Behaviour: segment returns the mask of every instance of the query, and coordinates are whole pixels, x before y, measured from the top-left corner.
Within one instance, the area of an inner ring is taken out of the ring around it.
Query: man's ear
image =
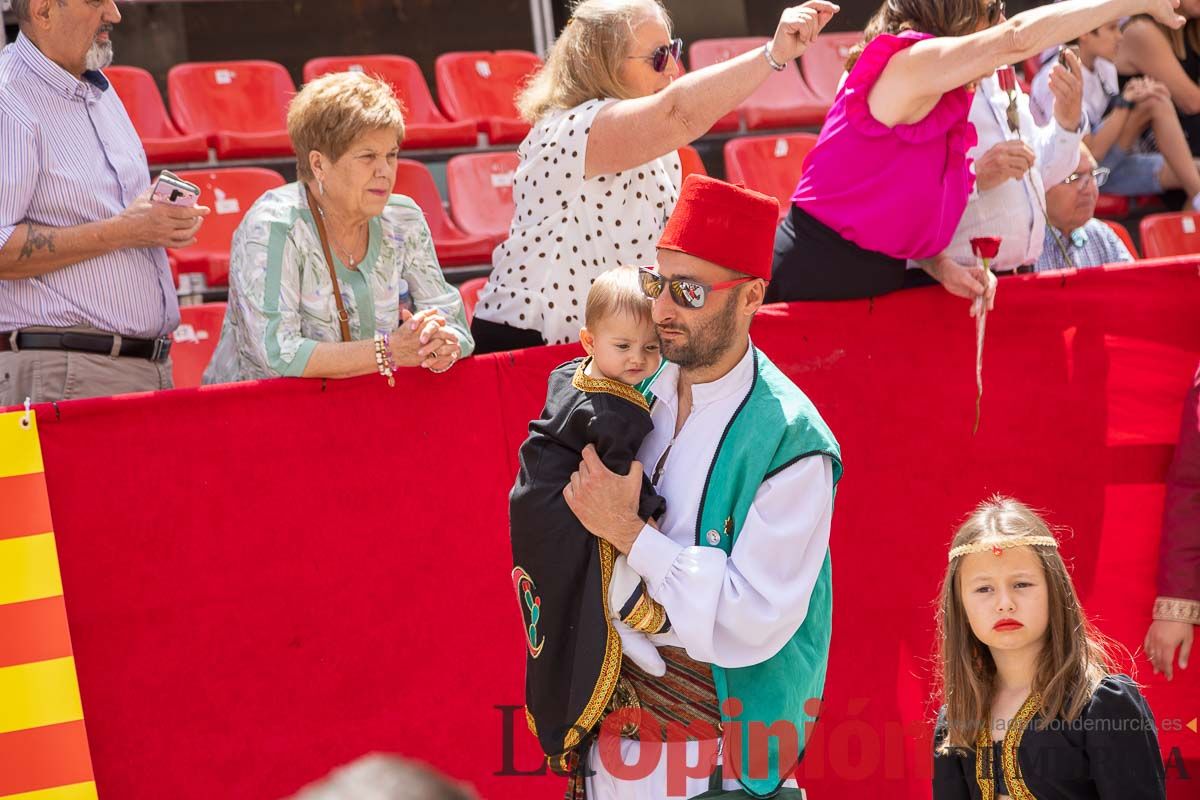
[[[751,281],[746,285],[746,289],[742,295],[743,308],[748,315],[753,315],[764,303],[765,299],[766,281],[760,279],[756,279]]]
[[[45,30],[50,27],[52,6],[56,3],[56,0],[31,0],[29,11],[29,16],[30,22],[36,29]]]

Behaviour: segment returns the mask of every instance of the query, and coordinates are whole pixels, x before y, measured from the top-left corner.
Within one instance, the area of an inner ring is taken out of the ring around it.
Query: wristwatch
[[[1127,109],[1132,108],[1134,104],[1122,95],[1118,94],[1113,97],[1110,104],[1112,109]]]

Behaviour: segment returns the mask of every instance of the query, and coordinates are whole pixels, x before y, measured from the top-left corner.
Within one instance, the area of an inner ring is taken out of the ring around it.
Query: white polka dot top
[[[604,270],[624,264],[647,265],[654,263],[657,242],[678,197],[682,169],[676,151],[624,172],[583,178],[587,138],[595,115],[612,100],[591,100],[569,110],[549,114],[534,127],[518,149],[520,161],[514,177],[513,192],[515,211],[508,239],[493,252],[493,269],[474,312],[480,319],[540,332],[546,342],[556,344],[577,341],[590,285]]]

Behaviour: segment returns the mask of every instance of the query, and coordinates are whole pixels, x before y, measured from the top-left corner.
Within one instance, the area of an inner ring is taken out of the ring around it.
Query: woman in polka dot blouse
[[[515,212],[508,239],[494,250],[492,275],[480,295],[472,327],[477,353],[576,341],[590,284],[602,271],[624,264],[652,264],[658,239],[676,201],[682,171],[676,150],[707,132],[710,126],[744,100],[775,70],[799,56],[839,8],[826,0],[813,0],[784,11],[774,36],[764,47],[676,79],[682,42],[671,37],[670,19],[657,0],[585,0],[577,6],[544,65],[518,98],[519,108],[534,127],[519,148],[520,162],[513,181]]]

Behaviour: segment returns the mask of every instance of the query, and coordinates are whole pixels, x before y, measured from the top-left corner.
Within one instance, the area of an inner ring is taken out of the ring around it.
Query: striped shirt
[[[1047,225],[1042,253],[1035,265],[1036,273],[1072,267],[1082,268],[1135,261],[1127,247],[1110,227],[1100,220],[1093,218],[1066,237],[1055,228]],[[1062,255],[1063,247],[1069,255],[1071,263],[1067,264]]]
[[[25,222],[61,229],[104,220],[118,215],[149,187],[149,171],[144,151],[122,103],[101,72],[88,71],[80,81],[48,59],[23,33],[0,54],[0,199],[0,249]],[[34,326],[67,327],[85,325],[126,336],[151,338],[167,334],[179,324],[178,304],[164,248],[146,248],[120,250],[36,277],[0,281],[0,332]]]

